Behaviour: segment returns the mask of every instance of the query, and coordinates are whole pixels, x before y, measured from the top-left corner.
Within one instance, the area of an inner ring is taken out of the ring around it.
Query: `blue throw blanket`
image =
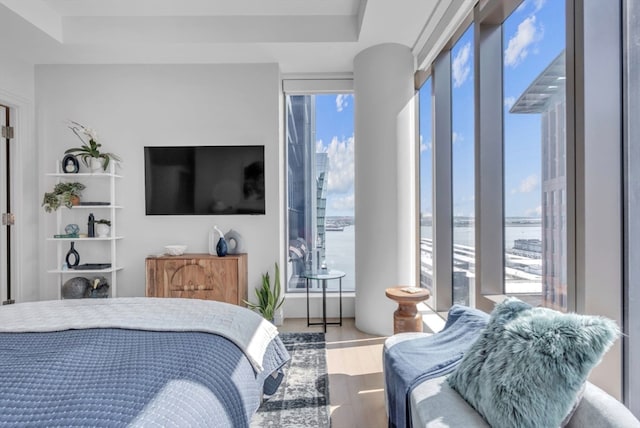
[[[162,332],[105,328],[54,332],[16,333],[0,333],[0,426],[176,426],[248,427],[253,414],[260,405],[264,386],[272,394],[282,376],[273,376],[290,358],[278,336],[271,341],[264,356],[263,371],[257,374],[245,354],[229,340],[214,334],[199,332]]]
[[[383,359],[390,428],[403,428],[412,426],[409,405],[409,399],[412,389],[423,381],[450,373],[458,365],[464,354],[476,339],[489,320],[489,315],[478,310],[458,305],[454,305],[449,311],[447,321],[442,331],[436,334],[421,336],[414,339],[402,341],[390,347],[385,346]]]

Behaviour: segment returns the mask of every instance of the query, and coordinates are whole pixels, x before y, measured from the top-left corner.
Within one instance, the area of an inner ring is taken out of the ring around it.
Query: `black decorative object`
[[[93,213],[90,213],[89,217],[88,218],[88,237],[95,237],[95,219]]]
[[[79,163],[77,159],[74,155],[68,154],[63,157],[62,164],[62,171],[65,173],[78,173],[79,169]]]
[[[227,255],[228,249],[228,247],[224,237],[220,237],[220,238],[216,246],[216,252],[219,257],[223,257]]]
[[[67,264],[67,266],[71,268],[76,266],[79,264],[80,258],[79,253],[75,250],[74,245],[74,241],[71,241],[70,245],[70,249],[67,254],[65,260]],[[73,259],[73,262],[70,260]]]
[[[107,298],[109,295],[109,284],[105,277],[99,276],[101,277],[94,277],[89,283],[89,285],[86,290],[85,297],[96,298]]]

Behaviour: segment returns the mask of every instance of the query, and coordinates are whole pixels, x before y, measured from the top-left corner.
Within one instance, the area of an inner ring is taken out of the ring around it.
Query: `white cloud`
[[[471,70],[470,60],[471,54],[471,46],[470,42],[462,47],[458,52],[453,60],[452,65],[452,74],[455,88],[462,86],[468,78],[470,74]]]
[[[547,0],[524,0],[518,7],[515,12],[518,13],[522,12],[526,9],[531,5],[533,6],[533,13],[535,13],[542,9]]]
[[[454,131],[452,134],[452,144],[456,144],[456,143],[464,141],[464,137],[460,134]]]
[[[423,140],[423,137],[421,133],[420,136],[420,151],[421,153],[425,151],[433,149],[432,148],[432,143],[433,142],[429,141],[425,143]]]
[[[353,192],[354,174],[354,136],[342,140],[334,136],[331,142],[325,148],[321,140],[316,143],[317,152],[325,152],[328,154],[329,164],[328,185],[327,189],[329,193],[342,193]]]
[[[536,17],[533,15],[524,19],[518,26],[518,28],[515,34],[509,41],[504,53],[504,64],[515,68],[518,65],[527,57],[531,45],[542,38],[542,27],[536,27]]]
[[[540,217],[542,213],[542,209],[541,205],[537,205],[539,206],[525,210],[525,216],[530,217]]]
[[[509,109],[515,104],[516,100],[516,98],[512,96],[511,96],[504,98],[504,105]]]
[[[542,8],[546,2],[546,0],[533,0],[534,9],[534,13],[542,9]]]
[[[333,199],[330,202],[330,207],[337,211],[354,211],[354,202],[355,198],[352,192],[351,194]]]
[[[537,174],[532,174],[523,179],[520,183],[517,189],[513,189],[511,193],[513,194],[518,193],[529,193],[535,190],[539,184],[539,180]]]
[[[350,94],[338,94],[336,97],[336,108],[338,112],[340,112],[344,110],[349,104],[349,99],[353,96]]]

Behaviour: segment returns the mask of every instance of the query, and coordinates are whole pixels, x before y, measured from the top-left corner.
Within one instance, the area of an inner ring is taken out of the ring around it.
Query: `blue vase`
[[[221,237],[218,242],[216,246],[216,252],[219,257],[222,257],[227,255],[228,249],[227,243],[223,237]]]

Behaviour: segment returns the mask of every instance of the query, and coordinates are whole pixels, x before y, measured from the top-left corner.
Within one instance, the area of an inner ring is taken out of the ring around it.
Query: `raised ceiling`
[[[0,0],[0,49],[33,64],[80,63],[279,63],[282,73],[342,73],[352,71],[354,56],[367,47],[382,43],[397,43],[405,45],[417,52],[427,39],[433,39],[433,31],[444,28],[457,9],[469,0],[120,0]]]

